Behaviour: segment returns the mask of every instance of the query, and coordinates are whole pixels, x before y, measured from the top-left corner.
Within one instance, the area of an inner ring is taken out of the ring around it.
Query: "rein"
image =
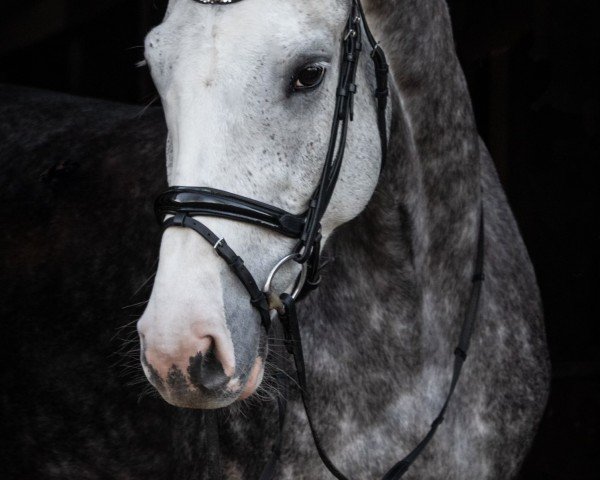
[[[466,313],[462,325],[458,343],[454,351],[454,359],[453,372],[450,387],[441,410],[433,421],[428,432],[412,451],[388,470],[381,480],[397,480],[403,476],[433,438],[438,428],[441,424],[458,382],[463,365],[466,359],[478,311],[482,285],[484,278],[483,268],[484,248],[484,224],[483,207],[480,212],[478,237],[470,297]],[[280,298],[284,307],[279,314],[284,330],[287,351],[293,356],[302,400],[308,421],[309,427],[318,453],[323,463],[333,476],[340,480],[350,480],[332,462],[323,448],[311,414],[310,401],[307,385],[303,352],[299,324],[297,317],[294,298],[287,293],[283,293]],[[267,476],[262,475],[260,480],[270,480],[273,476]]]
[[[252,305],[259,312],[263,327],[268,335],[271,325],[270,310],[276,309],[284,331],[286,349],[293,357],[301,395],[313,440],[321,460],[334,477],[340,480],[349,480],[332,462],[322,446],[311,412],[299,323],[295,303],[320,285],[321,220],[327,209],[337,181],[345,150],[348,125],[354,115],[355,78],[364,34],[371,47],[370,55],[375,67],[377,114],[382,156],[381,171],[385,166],[387,151],[386,109],[388,98],[388,66],[384,52],[374,38],[367,23],[360,0],[352,0],[351,11],[343,33],[341,63],[329,144],[320,179],[310,199],[307,210],[302,215],[295,215],[273,206],[231,193],[205,187],[173,186],[157,197],[155,204],[156,217],[163,228],[179,227],[192,229],[213,246],[216,253],[225,261],[247,290]],[[273,268],[265,287],[262,291],[242,260],[225,241],[193,216],[214,216],[248,223],[267,228],[298,241],[293,251]],[[477,314],[483,278],[484,232],[484,214],[481,206],[479,228],[470,299],[455,352],[453,373],[449,391],[440,412],[433,422],[428,432],[418,445],[383,476],[381,480],[395,480],[402,477],[431,440],[441,423],[457,384],[468,350]],[[303,267],[292,293],[283,293],[278,296],[271,292],[271,279],[287,261],[295,261]],[[271,457],[261,475],[260,480],[273,480],[281,448],[287,399],[278,397],[279,431]],[[195,0],[204,4],[236,3],[241,0]],[[285,393],[288,387],[284,376],[280,375],[276,379]]]

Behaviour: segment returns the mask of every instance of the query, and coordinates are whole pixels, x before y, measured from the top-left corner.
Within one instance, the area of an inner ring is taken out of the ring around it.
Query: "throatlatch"
[[[192,229],[213,246],[216,252],[229,266],[249,293],[251,303],[259,312],[264,329],[268,334],[271,324],[268,297],[272,277],[285,262],[292,260],[302,265],[303,269],[292,294],[284,293],[279,296],[278,314],[284,330],[286,350],[293,356],[302,399],[315,445],[322,462],[334,476],[341,480],[348,480],[332,462],[322,447],[311,412],[299,324],[294,303],[320,284],[321,220],[327,209],[337,181],[345,151],[348,122],[353,120],[356,72],[364,33],[371,47],[371,58],[375,67],[377,115],[382,157],[381,168],[384,169],[387,153],[386,109],[388,98],[388,67],[384,52],[371,33],[359,0],[353,1],[342,39],[342,51],[336,101],[328,149],[319,182],[310,199],[307,210],[302,215],[295,215],[273,206],[231,193],[205,187],[173,186],[157,198],[155,205],[156,216],[163,228],[180,227]],[[261,290],[241,259],[226,242],[194,217],[213,216],[254,224],[298,240],[293,252],[275,266],[267,282],[268,288]],[[402,477],[433,437],[443,418],[456,386],[468,349],[477,314],[483,276],[484,234],[484,219],[482,206],[480,217],[472,290],[458,345],[455,352],[454,368],[450,388],[441,410],[426,435],[413,451],[392,467],[381,480],[396,480]],[[286,399],[281,397],[278,401],[279,415],[279,432],[272,455],[259,480],[270,480],[274,478],[277,461],[280,454],[286,407]],[[235,3],[241,0],[194,0],[203,4],[222,4]],[[283,374],[276,378],[282,391],[288,391],[287,379]]]

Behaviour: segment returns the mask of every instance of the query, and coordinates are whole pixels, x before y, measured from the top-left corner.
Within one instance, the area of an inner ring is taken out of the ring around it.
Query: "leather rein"
[[[286,349],[293,358],[301,396],[316,449],[323,463],[333,476],[340,480],[349,480],[332,462],[323,448],[311,412],[299,324],[297,319],[295,303],[320,285],[321,220],[327,209],[337,181],[344,154],[348,125],[354,115],[353,101],[356,90],[355,78],[364,34],[371,48],[370,55],[375,68],[377,116],[382,156],[381,167],[383,171],[387,154],[387,137],[386,110],[388,98],[388,66],[384,52],[373,36],[366,21],[360,0],[352,0],[351,10],[343,33],[341,61],[335,107],[328,149],[320,179],[310,199],[307,210],[302,215],[295,215],[274,206],[231,193],[205,187],[172,186],[156,198],[155,213],[162,228],[180,227],[192,229],[209,243],[235,274],[248,292],[252,306],[260,313],[262,325],[268,335],[271,325],[270,312],[275,305],[284,331]],[[241,258],[230,248],[227,242],[194,217],[211,216],[245,222],[269,229],[297,240],[294,250],[273,268],[265,287],[261,290]],[[484,232],[484,216],[481,208],[471,294],[454,359],[454,368],[449,390],[440,412],[431,425],[430,429],[418,445],[383,476],[382,480],[400,479],[431,440],[442,421],[458,381],[467,353],[477,314],[483,276]],[[278,297],[271,292],[271,280],[281,266],[289,261],[295,261],[303,267],[292,293],[282,293]],[[272,480],[280,452],[285,418],[286,400],[282,398],[278,400],[279,414],[279,433],[270,459],[262,472],[260,480]],[[203,4],[232,3],[239,1],[195,0]],[[282,375],[277,379],[283,391],[287,391],[287,383]]]

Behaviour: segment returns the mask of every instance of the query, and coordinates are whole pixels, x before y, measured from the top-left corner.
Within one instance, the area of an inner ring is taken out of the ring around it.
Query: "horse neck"
[[[325,328],[330,319],[339,319],[351,339],[353,334],[364,336],[368,321],[380,342],[383,327],[390,342],[401,342],[405,365],[410,365],[424,357],[445,362],[456,339],[469,295],[481,199],[479,139],[463,74],[454,51],[450,22],[445,2],[435,0],[418,2],[373,0],[367,4],[369,19],[388,54],[394,87],[392,102],[392,121],[388,164],[372,201],[360,217],[344,227],[331,239],[329,252],[335,260],[312,307],[322,310],[323,323],[316,322],[311,328]],[[352,304],[354,308],[345,308],[344,303]]]
[[[449,14],[445,0],[367,0],[367,13],[378,37],[386,51],[392,74],[401,103],[402,114],[418,160],[423,188],[421,195],[429,204],[425,209],[428,213],[428,223],[434,231],[438,228],[445,229],[459,218],[469,215],[473,207],[479,204],[480,188],[480,162],[479,139],[465,79],[454,49],[454,42]],[[453,221],[446,218],[450,213]]]

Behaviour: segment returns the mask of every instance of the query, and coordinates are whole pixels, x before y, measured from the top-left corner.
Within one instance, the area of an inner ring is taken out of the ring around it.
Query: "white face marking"
[[[163,103],[169,132],[167,163],[169,185],[212,187],[259,200],[298,214],[303,212],[319,178],[328,147],[337,85],[341,37],[350,7],[337,2],[278,0],[248,0],[225,6],[202,5],[188,0],[171,0],[165,21],[146,36],[146,57]],[[146,332],[145,348],[159,348],[170,358],[186,358],[175,352],[183,337],[216,337],[217,357],[245,381],[257,358],[261,331],[258,315],[250,305],[247,293],[210,246],[193,231],[173,228],[164,234],[155,286],[147,309],[140,323]],[[354,122],[350,124],[344,162],[332,201],[322,223],[325,240],[337,226],[352,219],[365,208],[379,179],[380,149],[368,54],[364,52],[358,72]],[[260,285],[275,262],[290,253],[296,241],[255,226],[206,217],[199,219],[221,237],[241,256]],[[293,92],[292,77],[301,67],[317,63],[328,69],[322,84],[313,91]],[[279,276],[280,288],[294,280],[293,268]],[[158,330],[161,345],[149,345],[149,335]],[[203,404],[198,392],[198,407]]]

